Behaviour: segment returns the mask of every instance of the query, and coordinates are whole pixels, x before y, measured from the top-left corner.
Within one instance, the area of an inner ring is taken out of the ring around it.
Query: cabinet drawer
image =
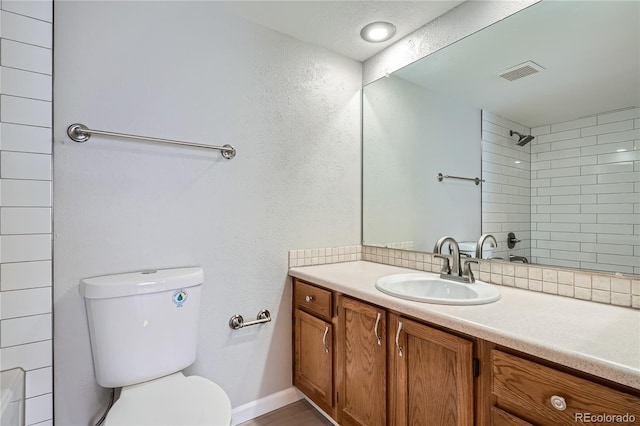
[[[295,305],[300,308],[309,312],[314,313],[326,319],[330,320],[332,313],[332,293],[330,291],[313,286],[297,280],[295,280],[294,285]]]
[[[492,393],[496,398],[498,407],[520,418],[532,423],[562,425],[574,425],[588,415],[596,416],[601,414],[616,415],[633,415],[636,419],[640,419],[640,398],[601,385],[497,350],[492,350]]]

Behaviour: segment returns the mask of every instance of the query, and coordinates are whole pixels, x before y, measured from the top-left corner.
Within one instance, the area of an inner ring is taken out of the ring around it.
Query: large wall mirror
[[[640,1],[557,1],[545,0],[364,87],[363,95],[363,245],[431,252],[438,238],[448,234],[460,241],[475,242],[482,233],[492,233],[499,246],[489,253],[494,258],[574,268],[640,275]],[[482,184],[454,177],[483,179]],[[514,245],[509,243],[509,233],[515,234]],[[438,179],[438,174],[451,177]]]

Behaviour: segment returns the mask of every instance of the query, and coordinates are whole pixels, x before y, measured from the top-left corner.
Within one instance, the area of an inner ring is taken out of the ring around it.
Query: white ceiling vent
[[[509,81],[513,81],[539,72],[545,69],[532,61],[528,61],[511,68],[504,71],[499,74],[499,76]]]

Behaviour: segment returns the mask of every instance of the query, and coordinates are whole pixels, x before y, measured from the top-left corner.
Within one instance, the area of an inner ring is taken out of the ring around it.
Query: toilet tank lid
[[[199,267],[186,267],[170,269],[141,271],[130,273],[85,278],[80,281],[80,293],[84,298],[91,299],[111,298],[174,290],[201,285],[204,280],[203,268]]]

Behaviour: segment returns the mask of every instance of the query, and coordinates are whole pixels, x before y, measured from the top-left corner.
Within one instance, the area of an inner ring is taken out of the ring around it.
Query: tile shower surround
[[[607,304],[640,309],[640,277],[632,277],[619,275],[568,269],[538,265],[482,260],[479,265],[472,264],[472,269],[477,279],[495,284]],[[440,272],[441,260],[434,258],[433,254],[369,246],[349,246],[325,249],[289,250],[289,267],[318,265],[348,261],[361,260],[430,272]]]
[[[51,249],[51,179],[52,41],[52,1],[19,1],[3,0],[0,9],[0,223],[0,371],[20,367],[25,370],[25,425],[51,426],[53,415],[52,350]]]
[[[569,121],[532,128],[530,133],[536,137],[531,144],[531,257],[533,262],[557,266],[640,274],[640,108],[629,108]]]

